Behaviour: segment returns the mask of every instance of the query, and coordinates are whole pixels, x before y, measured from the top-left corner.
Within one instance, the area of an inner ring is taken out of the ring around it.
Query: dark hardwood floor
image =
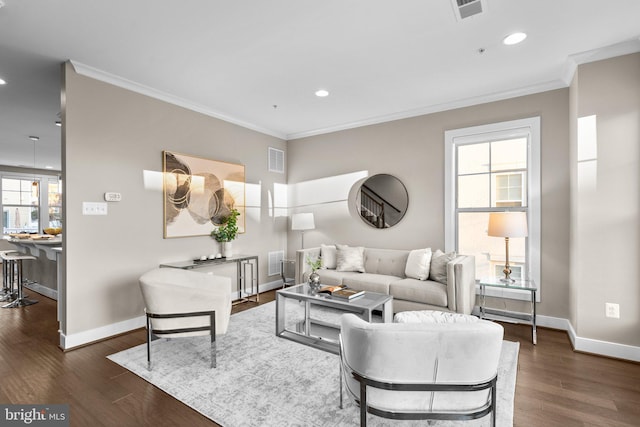
[[[0,403],[42,404],[66,403],[70,405],[70,426],[216,426],[213,422],[106,358],[110,354],[145,342],[144,330],[139,330],[65,353],[57,346],[56,302],[38,295],[39,304],[17,309],[0,309]],[[521,343],[515,401],[514,426],[640,426],[640,364],[573,352],[565,332],[539,328],[537,347],[530,343],[530,328],[524,325],[505,324],[505,339]],[[273,301],[276,292],[272,291],[261,295],[261,303]],[[234,307],[234,313],[252,308],[256,303],[246,303]]]

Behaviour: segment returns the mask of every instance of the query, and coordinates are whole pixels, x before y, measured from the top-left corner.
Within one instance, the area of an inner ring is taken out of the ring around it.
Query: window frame
[[[541,204],[540,197],[541,193],[540,156],[540,117],[532,117],[523,119],[494,123],[445,131],[444,139],[445,149],[445,190],[444,195],[445,213],[445,251],[458,251],[457,244],[458,239],[456,197],[457,199],[457,165],[456,150],[458,146],[525,137],[527,138],[527,156],[528,160],[526,185],[527,207],[497,207],[481,208],[482,212],[513,210],[527,212],[529,234],[525,241],[529,278],[533,280],[538,288],[536,299],[539,303],[542,293],[540,256],[541,238]],[[486,295],[528,301],[531,295],[508,289],[486,289]]]
[[[1,196],[3,190],[2,185],[2,178],[30,181],[38,180],[38,203],[39,227],[37,232],[41,233],[43,229],[49,227],[49,219],[48,186],[49,180],[54,179],[60,180],[59,175],[33,174],[13,172],[9,172],[0,170],[0,194]],[[2,198],[0,197],[0,212],[3,211],[5,205],[2,202]],[[0,226],[4,229],[3,219],[0,217]],[[10,204],[6,206],[14,206],[16,205]]]

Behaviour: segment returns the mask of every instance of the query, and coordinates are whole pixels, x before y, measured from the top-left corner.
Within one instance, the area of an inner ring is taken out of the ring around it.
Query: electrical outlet
[[[605,313],[606,317],[611,318],[620,318],[620,313],[619,304],[613,303],[605,303]]]

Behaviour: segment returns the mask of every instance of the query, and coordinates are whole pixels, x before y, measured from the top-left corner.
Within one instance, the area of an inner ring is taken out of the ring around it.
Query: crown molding
[[[286,139],[286,134],[258,126],[216,111],[204,106],[141,84],[95,68],[71,59],[70,62],[76,73],[88,77],[147,96],[212,117],[264,134],[272,136],[281,139]]]
[[[72,60],[70,62],[77,73],[101,81],[200,113],[264,134],[288,141],[340,131],[378,124],[477,105],[569,87],[579,65],[633,53],[640,52],[640,36],[620,43],[571,55],[567,59],[564,70],[560,78],[553,80],[511,90],[491,93],[479,96],[459,99],[451,102],[431,105],[409,110],[364,119],[306,131],[290,133],[280,132],[258,126],[175,96]]]
[[[611,45],[578,53],[569,56],[567,62],[567,66],[562,80],[568,85],[570,85],[576,70],[579,65],[634,53],[640,52],[640,37],[638,37]]]
[[[507,91],[499,92],[473,97],[461,99],[451,102],[422,107],[401,112],[384,115],[362,120],[314,130],[289,134],[285,137],[288,141],[298,139],[371,125],[410,118],[477,105],[548,91],[567,87],[568,85],[560,79]]]

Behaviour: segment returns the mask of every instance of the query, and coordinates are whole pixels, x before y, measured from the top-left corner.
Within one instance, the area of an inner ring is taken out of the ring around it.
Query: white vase
[[[232,256],[232,242],[222,242],[222,256],[226,258]]]

